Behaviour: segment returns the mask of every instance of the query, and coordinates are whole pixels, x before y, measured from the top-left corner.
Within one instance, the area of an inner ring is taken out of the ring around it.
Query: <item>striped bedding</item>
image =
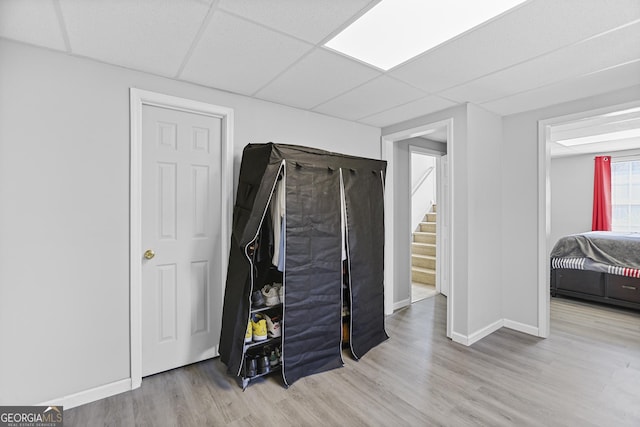
[[[563,237],[557,243],[551,253],[551,269],[570,269],[594,271],[629,277],[640,278],[640,233],[589,232],[588,232]]]

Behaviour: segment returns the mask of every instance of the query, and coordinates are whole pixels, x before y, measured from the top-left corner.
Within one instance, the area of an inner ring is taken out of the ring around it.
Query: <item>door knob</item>
[[[144,252],[144,258],[148,260],[149,260],[155,257],[155,253],[153,250],[149,249]]]

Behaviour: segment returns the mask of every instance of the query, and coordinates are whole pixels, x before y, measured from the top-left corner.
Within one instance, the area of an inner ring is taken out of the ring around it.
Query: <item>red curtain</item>
[[[594,189],[592,224],[592,231],[611,231],[611,218],[612,214],[611,201],[611,167],[610,156],[597,156],[595,160]]]

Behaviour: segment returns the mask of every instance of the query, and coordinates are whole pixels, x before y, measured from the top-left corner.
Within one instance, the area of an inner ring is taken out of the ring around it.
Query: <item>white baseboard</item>
[[[466,346],[470,345],[468,343],[468,337],[465,335],[460,334],[455,332],[452,332],[451,340],[455,342]]]
[[[131,379],[125,379],[76,393],[71,395],[65,396],[45,402],[37,404],[37,406],[62,406],[66,409],[70,409],[81,405],[102,399],[131,390]]]
[[[394,311],[405,307],[410,305],[411,303],[411,298],[407,299],[397,302],[394,303],[393,308]]]
[[[539,328],[534,326],[529,325],[507,319],[504,319],[504,327],[524,333],[536,336],[539,336]]]
[[[454,332],[452,334],[452,339],[453,341],[464,345],[469,346],[496,331],[504,326],[504,320],[500,319],[469,335],[464,335]]]
[[[504,319],[500,319],[469,335],[468,339],[469,341],[468,345],[472,345],[474,343],[496,331],[504,326]]]

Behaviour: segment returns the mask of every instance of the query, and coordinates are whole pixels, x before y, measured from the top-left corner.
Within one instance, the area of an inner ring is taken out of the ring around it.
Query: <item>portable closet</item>
[[[251,292],[260,289],[267,280],[258,251],[264,250],[269,238],[271,217],[269,207],[279,185],[284,185],[285,196],[283,288],[281,352],[282,356],[281,371],[285,387],[302,377],[342,366],[343,278],[343,264],[347,266],[350,314],[350,349],[354,358],[359,359],[372,348],[388,338],[384,328],[384,220],[383,199],[386,162],[338,154],[306,147],[269,143],[246,145],[243,153],[234,211],[230,254],[223,311],[222,328],[219,350],[221,361],[228,366],[229,373],[242,377],[245,350],[244,337],[252,308]],[[347,262],[342,261],[345,246]]]

